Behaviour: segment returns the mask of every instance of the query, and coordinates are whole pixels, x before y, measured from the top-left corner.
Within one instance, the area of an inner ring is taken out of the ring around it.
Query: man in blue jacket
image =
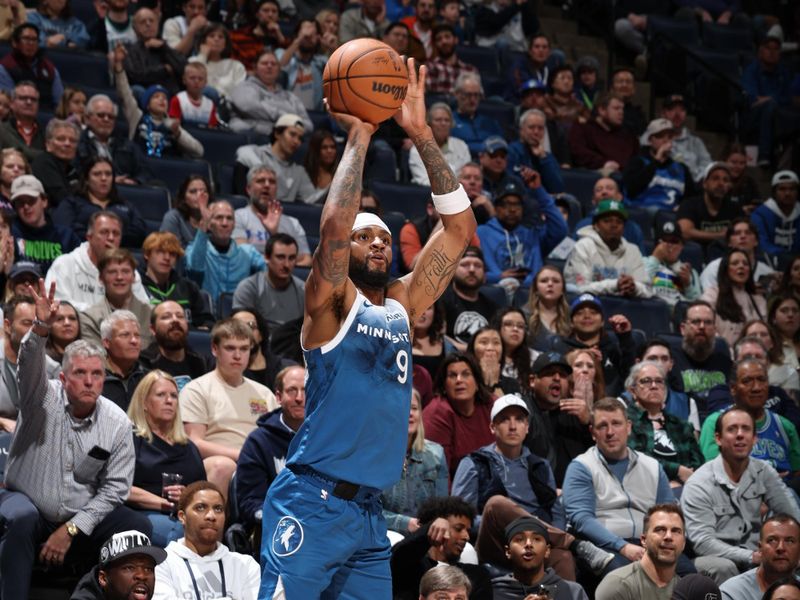
[[[543,265],[543,259],[568,233],[567,226],[553,199],[543,188],[538,173],[534,173],[529,186],[539,207],[541,223],[534,227],[527,227],[522,224],[524,190],[516,183],[508,183],[500,192],[495,201],[496,216],[483,225],[479,226],[477,231],[485,258],[486,278],[488,283],[516,283],[515,288],[521,284],[529,287],[534,277]]]
[[[268,488],[277,475],[284,467],[290,443],[305,417],[305,368],[296,365],[283,368],[276,377],[275,388],[276,398],[280,405],[278,409],[263,415],[257,420],[257,428],[249,434],[241,449],[237,465],[236,476],[238,508],[242,519],[252,526],[261,522],[263,504]]]
[[[524,112],[519,119],[520,139],[509,144],[508,171],[523,174],[527,171],[535,170],[540,173],[544,187],[549,194],[556,194],[564,192],[564,185],[559,164],[554,155],[545,149],[545,137],[547,130],[547,119],[544,112],[534,107]]]
[[[798,188],[799,180],[797,174],[788,170],[776,172],[771,181],[772,189],[772,196],[754,211],[751,218],[758,231],[760,248],[770,255],[800,251],[800,206],[798,202]]]

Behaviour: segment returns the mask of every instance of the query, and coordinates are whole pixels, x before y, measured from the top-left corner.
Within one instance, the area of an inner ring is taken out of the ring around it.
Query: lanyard
[[[183,558],[190,575],[195,592],[197,600],[202,600],[198,586],[194,575],[188,559]],[[227,592],[226,588],[225,575],[223,567],[222,560],[218,559],[218,564],[220,572],[221,586],[222,597],[227,597]]]

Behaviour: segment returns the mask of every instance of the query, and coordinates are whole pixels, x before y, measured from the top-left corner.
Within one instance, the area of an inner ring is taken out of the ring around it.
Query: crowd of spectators
[[[34,6],[8,0],[0,5],[0,80],[0,284],[4,301],[0,369],[0,598],[25,598],[43,570],[64,575],[77,599],[135,597],[257,598],[262,503],[305,416],[305,371],[300,343],[306,279],[318,239],[314,229],[338,163],[343,132],[324,113],[322,74],[329,56],[343,41],[372,37],[427,66],[428,126],[471,201],[479,226],[441,299],[413,323],[413,387],[404,470],[381,497],[392,546],[392,586],[394,598],[538,598],[767,598],[789,586],[800,559],[800,209],[797,145],[785,141],[800,130],[800,75],[792,44],[799,15],[741,10],[738,3],[681,0],[670,8],[620,1],[614,32],[633,63],[605,69],[594,55],[574,62],[541,31],[536,1],[368,0],[344,6],[298,0],[144,2],[43,0]],[[710,153],[690,118],[695,102],[680,89],[660,100],[655,115],[638,104],[637,86],[648,58],[648,14],[745,30],[755,49],[742,73],[741,126],[723,152]],[[395,217],[400,200],[368,186],[392,183],[391,194],[412,196],[430,183],[418,152],[390,120],[375,133],[367,164],[362,210]],[[414,209],[412,201],[393,223],[394,275],[410,272],[423,245],[442,225],[432,202]],[[58,65],[72,56],[98,58],[109,78],[105,89],[63,78]],[[173,187],[158,165],[163,160],[208,166]],[[173,201],[157,223],[136,192],[160,191]],[[224,160],[214,144],[226,138],[242,141]],[[571,186],[575,174],[587,175],[592,189]],[[503,70],[484,68],[487,52]],[[657,331],[657,313],[672,321]]]

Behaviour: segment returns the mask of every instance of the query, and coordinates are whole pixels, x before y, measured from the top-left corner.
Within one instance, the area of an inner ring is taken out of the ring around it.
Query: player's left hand
[[[394,116],[395,120],[406,132],[412,140],[419,135],[429,129],[426,119],[426,109],[424,96],[427,73],[427,69],[423,64],[417,74],[415,60],[408,57],[407,64],[409,81],[405,99],[401,107]]]

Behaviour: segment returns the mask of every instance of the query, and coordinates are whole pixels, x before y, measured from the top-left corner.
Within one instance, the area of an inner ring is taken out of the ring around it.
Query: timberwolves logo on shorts
[[[293,517],[287,516],[281,518],[276,527],[272,539],[272,548],[273,554],[280,557],[293,555],[302,546],[304,535],[303,529],[298,520]]]

